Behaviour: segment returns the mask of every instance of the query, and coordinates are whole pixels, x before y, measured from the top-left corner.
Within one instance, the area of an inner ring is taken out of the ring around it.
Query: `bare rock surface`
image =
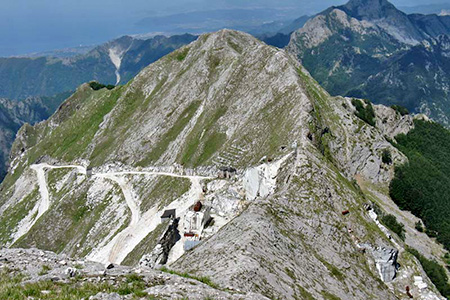
[[[153,296],[159,299],[178,299],[182,298],[195,299],[205,299],[209,298],[229,300],[248,299],[268,299],[261,295],[253,293],[248,294],[236,291],[230,292],[219,290],[196,280],[145,268],[135,268],[116,266],[111,269],[107,269],[101,264],[89,261],[72,259],[64,255],[58,255],[51,252],[34,249],[0,249],[0,270],[7,269],[10,274],[21,274],[25,275],[24,283],[33,283],[49,281],[70,285],[76,282],[88,282],[92,284],[109,284],[113,286],[118,286],[130,275],[139,276],[148,288],[144,290],[147,296]],[[107,293],[101,292],[88,298],[94,300],[110,300],[135,299],[134,295],[120,295],[116,293]],[[67,272],[68,268],[75,270],[77,278],[75,279],[71,272]]]

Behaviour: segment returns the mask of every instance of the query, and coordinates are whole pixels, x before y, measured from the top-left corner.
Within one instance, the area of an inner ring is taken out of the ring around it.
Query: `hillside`
[[[306,23],[304,27],[293,33],[287,49],[298,58],[307,69],[311,71],[311,75],[333,95],[366,98],[374,102],[388,105],[399,104],[408,108],[411,112],[424,113],[447,126],[449,113],[447,108],[449,100],[446,87],[449,83],[446,74],[447,57],[445,48],[450,30],[450,16],[445,16],[412,14],[407,16],[388,1],[364,0],[351,0],[346,5],[329,8]]]
[[[124,86],[94,91],[88,84],[80,86],[50,119],[33,127],[26,125],[21,128],[12,149],[11,171],[0,186],[0,245],[27,248],[34,247],[92,261],[157,268],[201,278],[226,291],[257,292],[269,298],[296,299],[397,299],[406,296],[405,286],[409,286],[412,295],[426,299],[442,299],[417,259],[404,248],[410,246],[429,258],[442,262],[443,248],[414,228],[417,218],[400,210],[389,197],[389,185],[396,167],[407,162],[407,157],[391,144],[398,134],[410,132],[414,127],[414,116],[399,114],[393,109],[356,99],[332,97],[321,88],[298,62],[283,50],[271,47],[244,33],[222,29],[216,33],[202,35],[198,40],[164,57],[146,68]],[[382,215],[390,213],[404,224],[404,240],[380,223]],[[175,215],[171,221],[161,217]],[[385,153],[389,153],[390,161],[384,160]]]
[[[0,99],[0,181],[3,179],[7,171],[7,163],[9,160],[9,155],[12,144],[15,140],[16,134],[20,127],[26,123],[32,124],[32,125],[49,117],[56,109],[63,100],[70,96],[70,93],[63,93],[52,97],[32,97],[28,98],[23,101],[12,101],[5,99]]]
[[[44,57],[28,58],[0,58],[0,97],[12,99],[24,99],[31,96],[52,96],[63,92],[72,91],[81,84],[94,80],[108,84],[114,84],[125,83],[133,77],[144,67],[183,45],[191,42],[197,38],[189,34],[169,37],[159,36],[144,40],[125,36],[99,46],[85,54],[67,58]]]
[[[411,111],[419,111],[427,114],[446,126],[450,125],[449,116],[450,112],[448,104],[449,98],[447,87],[450,83],[449,78],[450,63],[448,47],[450,44],[450,39],[448,35],[441,35],[436,38],[424,41],[419,45],[413,47],[409,50],[395,55],[384,64],[382,69],[375,73],[360,85],[349,91],[348,94],[354,96],[367,98],[380,99],[379,102],[386,104],[400,104],[406,107]]]
[[[47,57],[23,58],[0,58],[0,98],[19,99],[21,101],[12,101],[4,100],[0,106],[0,135],[4,138],[0,139],[0,182],[6,173],[9,153],[17,131],[25,123],[34,124],[46,119],[53,114],[63,100],[67,98],[80,84],[94,80],[108,84],[121,84],[126,83],[145,67],[174,50],[196,39],[196,37],[187,34],[173,37],[158,36],[148,39],[140,39],[127,36],[111,41],[92,50],[86,54],[65,58]]]

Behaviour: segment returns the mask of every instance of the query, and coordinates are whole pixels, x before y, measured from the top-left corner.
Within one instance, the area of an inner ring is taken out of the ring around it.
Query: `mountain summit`
[[[386,0],[351,0],[346,4],[340,7],[350,15],[358,19],[363,20],[373,20],[380,19],[392,16],[398,16],[403,14],[392,4]]]
[[[352,0],[345,5],[329,8],[312,19],[302,28],[292,34],[290,43],[287,48],[289,52],[293,53],[320,83],[332,94],[367,98],[377,103],[406,106],[411,112],[424,113],[445,125],[450,124],[449,94],[446,86],[450,83],[445,66],[449,65],[449,59],[439,51],[432,54],[432,49],[437,40],[445,40],[445,36],[450,34],[450,17],[433,15],[408,15],[395,8],[390,2],[383,0]]]
[[[348,14],[349,16],[358,20],[363,20],[371,22],[382,28],[395,38],[404,43],[415,45],[428,36],[428,34],[419,28],[418,24],[407,15],[399,10],[387,0],[350,0],[348,3],[337,8],[342,10]]]

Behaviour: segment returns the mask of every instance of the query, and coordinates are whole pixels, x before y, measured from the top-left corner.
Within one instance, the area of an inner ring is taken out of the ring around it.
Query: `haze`
[[[198,33],[207,30],[219,29],[225,22],[217,22],[213,19],[199,24],[187,23],[182,25],[170,23],[179,16],[171,19],[171,15],[209,10],[227,10],[217,12],[216,15],[228,17],[227,24],[233,24],[238,28],[244,26],[246,21],[241,12],[239,15],[231,10],[248,9],[248,24],[254,24],[279,20],[291,20],[301,16],[314,14],[332,5],[339,5],[345,2],[341,0],[312,1],[308,0],[251,0],[247,1],[237,0],[174,0],[163,3],[159,0],[81,0],[77,1],[57,0],[1,0],[0,21],[0,56],[8,56],[26,54],[82,45],[91,45],[100,43],[125,34],[141,34],[161,31],[167,33],[191,32]],[[421,0],[411,1],[401,0],[391,1],[399,6],[431,5],[431,1]]]

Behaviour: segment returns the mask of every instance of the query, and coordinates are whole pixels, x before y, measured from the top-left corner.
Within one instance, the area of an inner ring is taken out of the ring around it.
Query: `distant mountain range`
[[[82,46],[66,48],[47,51],[27,54],[18,56],[11,56],[12,59],[14,57],[19,58],[32,58],[47,57],[66,58],[73,57],[79,55],[83,55],[94,49],[97,46],[95,45],[91,46]]]
[[[444,14],[448,11],[450,11],[450,3],[431,3],[433,4],[429,4],[410,6],[399,6],[398,8],[402,11],[409,14],[415,13],[428,14]]]
[[[318,81],[332,94],[367,98],[376,103],[403,105],[413,112],[422,112],[446,125],[450,125],[449,71],[450,61],[448,46],[450,27],[450,16],[413,14],[407,15],[385,0],[353,0],[344,5],[327,9],[310,20],[292,35],[288,50],[298,58]]]
[[[99,46],[85,54],[67,58],[57,58],[48,56],[35,58],[0,58],[0,97],[12,99],[22,99],[35,96],[51,96],[66,91],[73,90],[82,83],[94,80],[108,84],[124,84],[134,76],[144,67],[176,49],[196,39],[194,35],[186,34],[172,37],[158,36],[144,40],[126,36],[120,38]]]

